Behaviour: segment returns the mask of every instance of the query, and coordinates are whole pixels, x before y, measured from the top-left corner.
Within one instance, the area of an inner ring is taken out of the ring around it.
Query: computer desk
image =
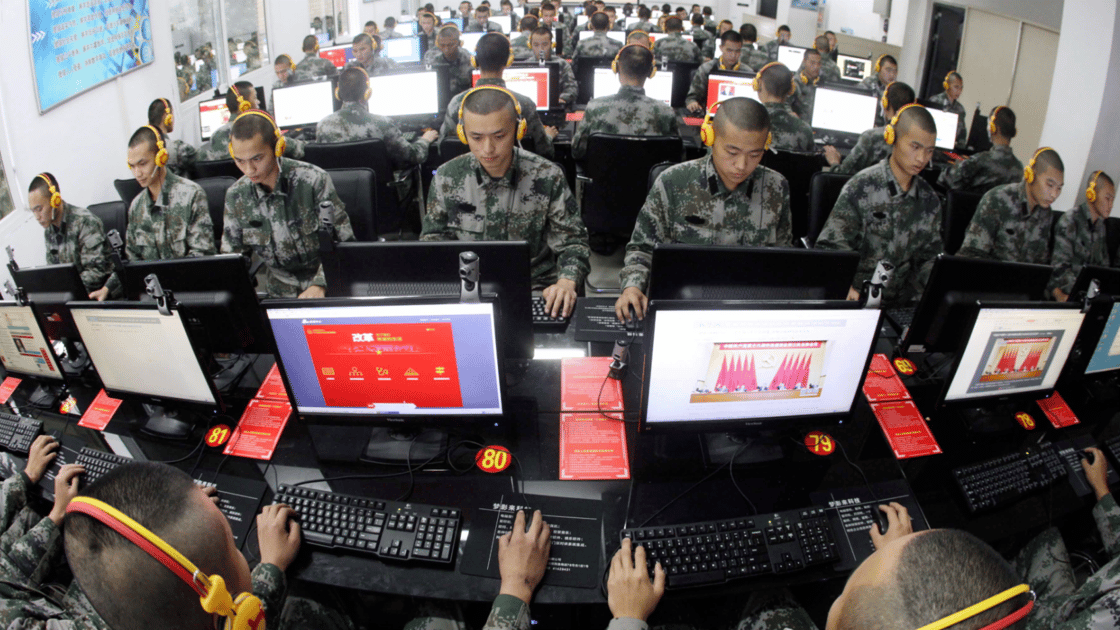
[[[629,481],[558,481],[560,360],[518,361],[507,367],[508,401],[517,434],[488,436],[488,440],[508,446],[520,463],[495,476],[473,469],[461,476],[442,469],[417,472],[410,501],[464,508],[464,533],[472,526],[471,505],[484,498],[514,495],[514,470],[526,493],[602,500],[603,524],[600,563],[604,569],[618,546],[618,536],[628,512],[633,527],[706,474],[700,461],[698,442],[693,436],[654,437],[637,434],[642,346],[639,342],[623,385],[633,484]],[[966,513],[948,474],[950,469],[971,459],[993,456],[992,449],[964,436],[951,414],[931,414],[931,427],[946,454],[898,463],[891,454],[862,396],[851,419],[839,426],[825,427],[872,483],[907,478],[932,527],[961,527],[995,543],[1065,517],[1088,519],[1092,499],[1079,499],[1065,483],[1031,496],[1007,508],[974,518]],[[397,596],[421,596],[463,601],[490,601],[497,593],[500,581],[459,573],[466,535],[461,536],[455,569],[390,564],[362,556],[337,555],[305,546],[289,573],[292,577],[314,583]],[[762,513],[809,505],[809,492],[864,484],[860,473],[839,454],[821,458],[791,443],[787,459],[779,463],[735,467],[736,480]],[[203,479],[219,473],[266,481],[274,491],[278,484],[355,474],[377,474],[394,469],[366,465],[319,462],[311,445],[308,427],[292,418],[270,463],[223,456],[220,449],[208,449],[175,465]],[[725,473],[719,473],[663,512],[653,524],[671,524],[751,515]],[[187,457],[197,442],[172,443],[138,433],[139,408],[124,404],[106,430],[152,461],[168,461]],[[671,591],[669,597],[742,593],[763,587],[813,583],[838,585],[847,575],[827,567],[787,575],[735,581],[720,587]],[[394,500],[409,486],[407,475],[393,478],[330,481],[329,490]],[[543,604],[603,604],[601,589],[546,586],[542,586],[533,601]],[[230,418],[219,419],[233,424],[272,364],[271,357],[261,355],[238,390],[228,397]],[[563,334],[538,335],[538,347],[582,348],[595,356],[608,356],[612,344],[574,342],[574,325]],[[1120,433],[1116,407],[1086,412],[1077,431],[1108,435]],[[76,419],[43,412],[45,430],[65,429],[65,435],[104,445],[97,432],[75,427]],[[931,409],[938,387],[907,379],[910,390],[923,413]],[[84,410],[97,392],[96,383],[70,388]],[[245,546],[251,559],[257,553],[254,535]],[[890,340],[880,340],[880,350],[889,352]],[[12,398],[25,403],[23,387]],[[657,458],[671,444],[670,457]],[[1075,392],[1065,396],[1076,408]]]

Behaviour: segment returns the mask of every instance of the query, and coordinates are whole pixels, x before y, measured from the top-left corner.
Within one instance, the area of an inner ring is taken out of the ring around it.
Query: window
[[[309,8],[309,33],[319,35],[326,35],[332,43],[340,36],[348,33],[349,8],[347,0],[308,0]]]
[[[169,5],[179,96],[180,102],[209,92],[219,85],[231,83],[243,74],[267,64],[270,60],[265,22],[264,0],[170,0]]]
[[[249,1],[223,0],[222,4],[225,21],[225,29],[231,81],[243,74],[269,64],[269,55],[265,21],[264,0]]]

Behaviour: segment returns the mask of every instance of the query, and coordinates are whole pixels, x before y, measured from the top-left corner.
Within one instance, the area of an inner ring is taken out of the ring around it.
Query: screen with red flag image
[[[502,77],[505,83],[505,87],[512,92],[526,96],[533,100],[537,109],[541,111],[548,111],[550,99],[549,88],[549,77],[550,69],[547,65],[543,67],[514,67],[505,69]],[[480,77],[479,71],[475,70],[472,74],[472,85],[476,85]]]
[[[268,309],[268,313],[277,341],[281,362],[300,413],[342,413],[360,415],[482,415],[502,413],[492,304],[418,304],[373,306],[320,306]]]

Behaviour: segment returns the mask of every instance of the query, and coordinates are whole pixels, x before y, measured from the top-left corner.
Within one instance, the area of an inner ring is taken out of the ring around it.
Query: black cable
[[[644,527],[657,516],[677,501],[685,496],[728,466],[748,445],[744,444],[737,449],[732,456],[729,462],[722,464],[707,475],[702,478],[687,489],[669,501],[643,521],[637,528]]]
[[[880,501],[877,495],[874,491],[864,471],[849,458],[841,441],[833,437],[833,442],[838,446],[843,457],[848,464],[857,471],[862,478],[870,494],[875,502]]]
[[[734,462],[736,458],[734,457],[730,460],[729,471],[729,475],[735,488],[750,507],[752,512],[752,516],[758,514],[757,508],[738,484],[734,474]]]
[[[219,463],[219,464],[215,470],[211,479],[211,483],[216,483],[217,478],[220,471],[226,462],[231,456],[227,453]]]
[[[205,436],[200,439],[193,449],[185,456],[178,459],[173,460],[161,461],[155,461],[154,463],[174,464],[183,462],[193,456],[198,449],[203,446],[205,440]]]
[[[411,466],[411,451],[416,441],[424,432],[418,432],[409,442],[408,448],[406,450],[406,468],[408,469],[409,479],[409,484],[407,490],[395,500],[399,502],[404,501],[412,492],[414,488],[414,472]]]
[[[461,475],[470,471],[475,466],[472,464],[464,468],[460,468],[456,466],[452,458],[452,454],[455,449],[465,444],[474,445],[480,448],[484,447],[484,444],[471,440],[462,440],[450,446],[449,447],[447,453],[447,463],[449,468],[456,474]]]
[[[381,474],[367,474],[347,475],[307,480],[290,484],[291,487],[301,486],[313,483],[344,480],[367,479],[376,479],[389,478],[403,475],[410,474],[410,470],[408,470],[391,473]],[[419,470],[428,465],[439,457],[445,453],[441,452],[414,468],[409,469],[413,471]]]

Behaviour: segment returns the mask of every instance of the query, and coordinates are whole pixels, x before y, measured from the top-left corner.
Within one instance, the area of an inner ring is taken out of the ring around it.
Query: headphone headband
[[[911,107],[917,107],[925,109],[923,106],[917,103],[908,103],[899,109],[884,130],[884,140],[889,145],[893,145],[897,137],[896,129],[902,114],[905,110]]]
[[[516,134],[516,140],[519,141],[524,137],[527,127],[527,122],[523,116],[522,109],[520,103],[514,94],[504,87],[493,85],[475,86],[465,94],[461,100],[458,112],[458,123],[456,129],[458,137],[463,144],[468,144],[467,138],[464,126],[463,119],[466,101],[473,94],[482,90],[495,90],[505,94],[513,101],[514,107],[517,115]]]
[[[702,143],[706,146],[710,147],[714,145],[715,139],[715,133],[714,124],[712,121],[713,117],[724,101],[717,101],[709,108],[706,113],[700,128],[700,132]],[[764,147],[764,151],[769,151],[773,140],[772,131],[768,131],[767,138]]]
[[[1027,584],[1021,584],[979,602],[963,610],[921,627],[917,630],[942,630],[968,619],[997,606],[1021,594],[1031,592],[1031,599],[1027,604],[1000,620],[983,628],[982,630],[996,630],[1004,628],[1022,619],[1033,608],[1035,601],[1035,595]]]
[[[952,76],[958,72],[955,69],[948,72],[943,80],[942,86],[947,92],[949,88],[949,82]]]
[[[1036,175],[1035,168],[1037,158],[1045,151],[1055,151],[1050,147],[1040,147],[1033,155],[1028,164],[1024,169],[1024,179],[1028,185],[1029,184],[1033,183]]]
[[[997,131],[996,118],[998,114],[1006,106],[1000,105],[994,108],[991,113],[989,117],[989,130],[992,135]]]
[[[874,68],[876,72],[881,72],[881,66],[882,62],[885,57],[889,56],[889,53],[884,53],[876,60]]]
[[[1096,201],[1097,197],[1096,189],[1097,181],[1103,172],[1102,170],[1097,170],[1091,175],[1089,184],[1086,190],[1086,202],[1093,203]]]
[[[53,178],[46,173],[41,173],[35,177],[40,178],[47,183],[49,195],[49,204],[52,209],[56,209],[61,208],[63,201]]]
[[[641,48],[651,53],[651,68],[648,77],[653,78],[657,72],[657,66],[656,59],[652,57],[652,52],[650,48],[641,44],[633,43],[635,44],[627,44],[620,48],[611,63],[611,69],[616,74],[620,74],[620,66],[619,62],[622,52],[629,47],[634,47]]]
[[[274,148],[274,153],[275,157],[280,158],[283,154],[286,147],[286,140],[283,136],[277,124],[270,114],[261,110],[254,109],[250,109],[240,113],[234,120],[234,124],[238,120],[244,117],[254,115],[262,117],[270,122],[274,130],[276,138],[276,142]],[[232,158],[237,159],[233,154],[232,136],[232,132],[228,149]]]
[[[158,129],[151,125],[145,125],[141,128],[146,128],[152,131],[155,138],[156,148],[156,152],[155,163],[157,167],[165,167],[168,161],[169,156],[162,134]]]
[[[756,74],[752,81],[752,87],[756,93],[760,93],[762,84],[762,78],[765,71],[774,66],[781,66],[786,67],[780,61],[772,61],[763,66]],[[796,77],[791,76],[790,92],[781,96],[786,97],[794,92],[796,88],[795,82]]]

